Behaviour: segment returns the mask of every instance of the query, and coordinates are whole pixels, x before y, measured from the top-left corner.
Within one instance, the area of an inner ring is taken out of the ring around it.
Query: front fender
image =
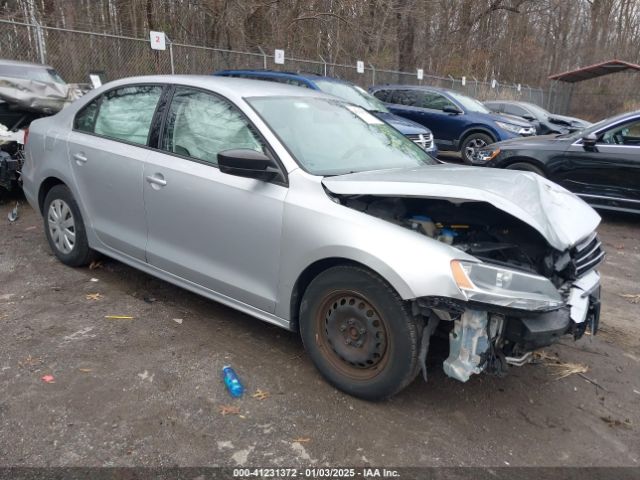
[[[473,260],[474,258],[448,245],[403,227],[335,203],[316,185],[320,192],[317,196],[296,188],[291,189],[285,208],[283,224],[282,256],[276,315],[288,320],[290,316],[290,302],[297,280],[308,266],[325,259],[342,259],[364,265],[381,276],[406,300],[427,296],[440,296],[465,299],[451,276],[450,263],[452,259],[462,259]]]

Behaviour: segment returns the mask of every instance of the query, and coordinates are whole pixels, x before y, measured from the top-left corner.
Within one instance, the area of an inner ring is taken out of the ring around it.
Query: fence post
[[[477,98],[478,96],[478,79],[474,76],[470,77],[473,78],[475,83],[474,90],[474,98]]]
[[[448,74],[448,78],[451,79],[452,85],[451,83],[451,88],[454,89],[455,84],[455,80],[453,76],[449,75]]]
[[[326,77],[327,75],[327,63],[325,59],[324,59],[322,55],[318,55],[321,60],[323,63],[324,76]]]
[[[172,45],[173,47],[173,43],[169,37],[165,34],[166,39],[169,44],[170,63],[171,75],[175,74],[174,65],[174,61],[173,50]]]
[[[34,18],[33,21],[35,25],[36,31],[36,36],[38,44],[38,53],[41,64],[46,64],[46,60],[45,49],[46,49],[44,39],[42,28],[39,22]]]
[[[374,66],[370,63],[368,63],[372,71],[372,85],[375,85],[376,81],[375,82],[376,74],[376,70]]]
[[[257,46],[258,50],[259,50],[263,57],[263,67],[266,71],[267,69],[267,56],[263,49],[262,50],[261,46]]]

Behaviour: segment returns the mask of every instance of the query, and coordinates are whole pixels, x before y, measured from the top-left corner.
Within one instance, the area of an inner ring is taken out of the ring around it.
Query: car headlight
[[[524,127],[517,125],[496,121],[496,125],[506,131],[517,134],[523,134],[528,132],[528,129]]]
[[[474,156],[474,161],[484,162],[488,162],[492,160],[498,156],[501,152],[500,148],[490,148],[488,149],[483,149],[476,152]]]
[[[453,277],[457,285],[469,301],[491,304],[498,306],[531,311],[542,311],[556,309],[564,304],[562,297],[551,281],[544,277],[516,270],[484,263],[477,263],[465,261],[453,260],[451,266]]]

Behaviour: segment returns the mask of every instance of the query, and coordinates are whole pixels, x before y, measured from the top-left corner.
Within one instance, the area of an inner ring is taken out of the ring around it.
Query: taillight
[[[24,145],[26,146],[28,138],[29,133],[29,129],[28,127],[24,129],[23,144]]]

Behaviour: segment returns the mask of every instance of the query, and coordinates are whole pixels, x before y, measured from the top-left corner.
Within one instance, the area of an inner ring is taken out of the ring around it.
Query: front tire
[[[489,135],[482,133],[472,133],[464,139],[461,148],[461,153],[462,159],[465,164],[472,165],[473,155],[476,150],[484,147],[495,142]]]
[[[537,174],[544,178],[546,176],[542,170],[534,165],[530,163],[526,162],[518,162],[510,165],[506,167],[506,169],[532,172]]]
[[[394,289],[375,273],[358,266],[337,266],[324,271],[313,280],[305,291],[300,308],[300,330],[304,345],[316,367],[328,382],[348,394],[368,400],[379,400],[392,396],[408,385],[416,376],[419,370],[418,357],[420,324]]]
[[[55,185],[46,195],[43,212],[46,237],[53,252],[60,261],[66,265],[73,267],[79,267],[89,264],[96,256],[95,252],[89,247],[84,224],[79,208],[70,190],[64,185]]]

